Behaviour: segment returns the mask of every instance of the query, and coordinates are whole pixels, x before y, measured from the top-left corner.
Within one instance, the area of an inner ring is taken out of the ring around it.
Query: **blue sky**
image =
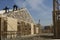
[[[12,8],[13,5],[15,4],[19,6],[20,7],[26,7],[29,11],[32,16],[37,23],[40,18],[40,21],[41,25],[45,26],[46,25],[51,25],[52,23],[52,6],[53,8],[52,4],[52,0],[0,0],[0,10],[2,10],[5,6],[9,6],[7,7]]]

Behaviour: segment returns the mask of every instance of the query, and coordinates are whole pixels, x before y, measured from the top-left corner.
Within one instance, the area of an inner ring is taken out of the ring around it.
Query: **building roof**
[[[36,23],[35,22],[31,15],[27,9],[28,8],[21,8],[15,11],[11,11],[13,10],[11,8],[10,10],[8,13],[4,13],[3,11],[3,15],[5,15],[9,17],[15,18],[19,20],[21,20],[32,23]]]

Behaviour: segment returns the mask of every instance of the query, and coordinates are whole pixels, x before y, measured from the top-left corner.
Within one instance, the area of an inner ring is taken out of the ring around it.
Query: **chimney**
[[[13,7],[13,11],[16,11],[18,7],[19,6],[15,5]]]

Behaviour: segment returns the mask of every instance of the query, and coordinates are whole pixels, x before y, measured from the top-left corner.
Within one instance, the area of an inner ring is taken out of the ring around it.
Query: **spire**
[[[38,23],[37,25],[40,26],[40,20],[39,18]]]
[[[39,18],[38,24],[40,24],[40,20]]]

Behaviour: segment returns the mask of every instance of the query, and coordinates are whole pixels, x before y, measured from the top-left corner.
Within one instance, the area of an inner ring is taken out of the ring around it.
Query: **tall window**
[[[57,20],[60,20],[60,13],[58,13],[57,18]]]

